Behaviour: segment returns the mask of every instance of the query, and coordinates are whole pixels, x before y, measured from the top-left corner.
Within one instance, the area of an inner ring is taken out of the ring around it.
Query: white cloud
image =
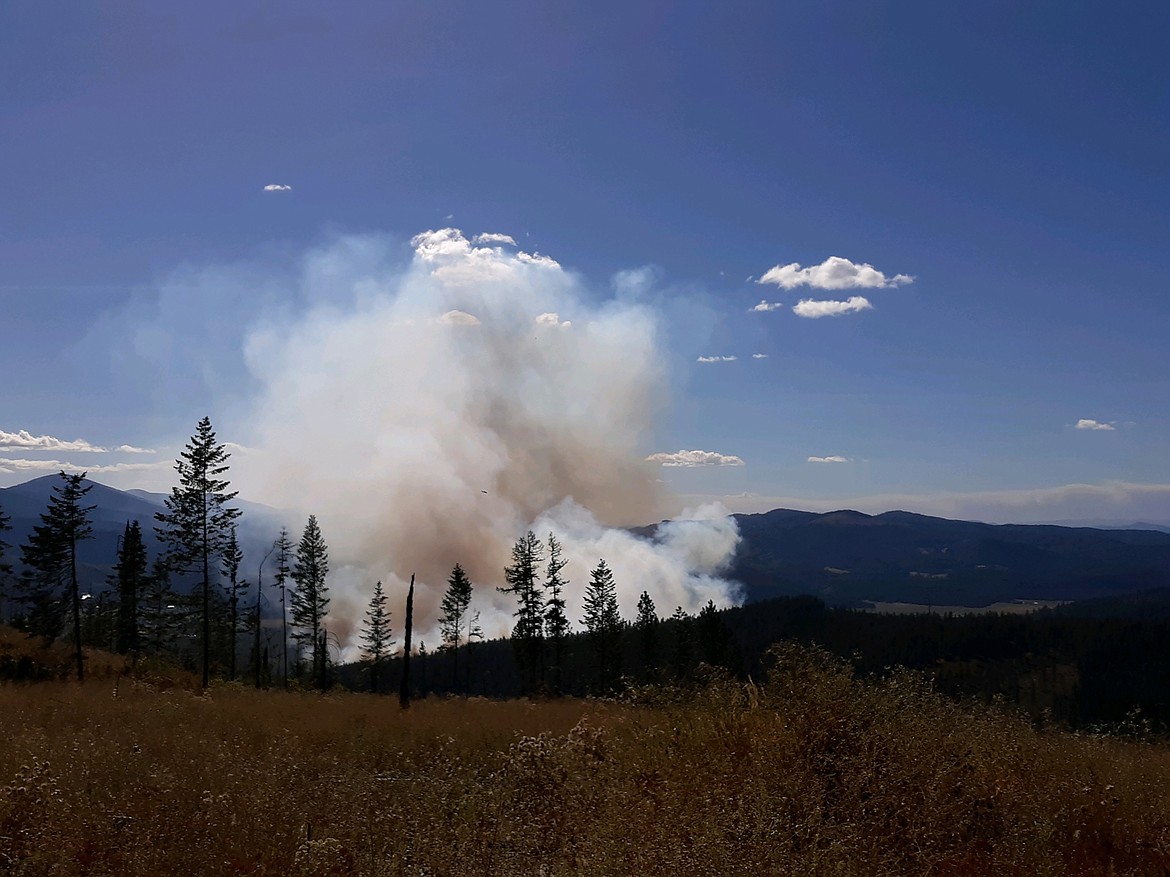
[[[71,472],[108,473],[134,471],[147,471],[165,469],[174,465],[169,461],[160,461],[145,463],[120,463],[92,466],[54,460],[37,460],[0,457],[0,473],[9,474],[34,471],[57,472],[62,471]]]
[[[437,320],[442,324],[456,326],[476,326],[480,325],[480,320],[473,315],[459,310],[450,310],[441,315]]]
[[[699,467],[724,467],[728,466],[741,467],[745,465],[744,461],[738,456],[721,454],[716,452],[700,450],[681,450],[673,453],[661,452],[647,456],[646,461],[668,467],[694,468]]]
[[[67,451],[91,453],[113,453],[151,454],[153,450],[124,445],[111,449],[94,445],[84,439],[64,440],[48,435],[34,436],[24,429],[12,434],[0,429],[0,450],[49,451]]]
[[[845,301],[819,300],[801,300],[793,308],[793,312],[798,316],[811,319],[815,319],[828,316],[837,316],[872,309],[872,305],[866,298],[859,296],[854,296]]]
[[[702,363],[707,363],[737,361],[738,357],[734,355],[717,355],[713,356],[700,356],[697,358],[697,362]]]
[[[513,246],[517,246],[516,242],[512,236],[500,233],[482,233],[471,238],[471,244],[507,244]]]
[[[768,354],[760,353],[756,353],[752,354],[752,359],[764,359],[768,358]]]
[[[537,325],[543,327],[566,329],[572,327],[572,321],[562,321],[557,313],[551,312],[539,314],[535,319]]]
[[[849,458],[838,455],[832,455],[830,456],[810,456],[807,458],[807,462],[812,463],[846,463],[850,462]]]
[[[545,268],[558,269],[561,267],[559,263],[550,257],[542,255],[538,253],[529,254],[520,250],[516,255],[520,262]]]
[[[283,191],[292,191],[292,185],[272,184],[268,185],[264,186],[264,191],[268,192]]]
[[[762,299],[759,303],[749,309],[749,312],[761,312],[759,313],[769,312],[780,309],[784,306],[782,302],[769,302],[765,299]]]
[[[1110,431],[1114,431],[1115,427],[1112,423],[1106,422],[1102,422],[1092,419],[1079,419],[1074,427],[1079,430]]]
[[[560,264],[546,256],[519,251],[514,254],[506,253],[499,247],[475,246],[458,229],[445,228],[423,232],[411,239],[417,262],[431,266],[430,275],[450,285],[473,285],[486,282],[514,280],[519,273],[530,268],[560,270]],[[482,240],[493,235],[479,235],[475,240]],[[505,235],[494,237],[510,237]]]
[[[888,277],[868,263],[855,263],[848,259],[832,255],[819,265],[803,267],[798,263],[774,266],[755,282],[762,284],[772,284],[785,289],[792,289],[799,286],[808,286],[821,289],[881,288],[895,287],[913,282],[913,276],[901,274]]]

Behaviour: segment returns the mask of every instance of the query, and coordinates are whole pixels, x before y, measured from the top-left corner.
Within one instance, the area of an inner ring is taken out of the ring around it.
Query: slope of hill
[[[974,606],[1018,599],[1083,600],[1170,586],[1170,532],[1047,525],[998,525],[944,519],[897,510],[874,516],[847,509],[820,514],[780,508],[763,514],[736,516],[743,539],[728,575],[744,584],[748,601],[812,593],[832,605],[861,606],[866,600]],[[164,495],[135,490],[122,491],[94,482],[86,501],[93,505],[94,538],[80,546],[84,584],[99,589],[115,559],[117,542],[127,521],[139,520],[152,556],[159,547],[154,531],[154,514],[163,508]],[[38,522],[59,476],[48,475],[0,491],[0,508],[12,518],[13,530],[5,540],[18,547]],[[298,525],[276,510],[259,504],[237,501],[244,512],[238,528],[247,570],[252,569],[265,552],[282,524]],[[650,539],[657,528],[650,526],[632,530]]]
[[[743,540],[731,573],[744,584],[751,599],[812,593],[835,605],[857,605],[866,600],[981,606],[1002,600],[1025,598],[1071,600],[1106,596],[1170,584],[1170,534],[1145,530],[1111,530],[1040,525],[998,525],[945,519],[899,511],[873,516],[848,510],[819,514],[780,509],[759,515],[736,515]]]
[[[135,490],[123,491],[86,479],[91,488],[85,499],[86,504],[94,506],[90,516],[94,538],[80,542],[78,550],[82,587],[92,590],[102,590],[115,562],[119,541],[128,522],[138,520],[150,557],[156,556],[161,548],[154,529],[156,513],[164,509],[164,495]],[[19,546],[25,542],[47,508],[53,487],[60,483],[59,475],[51,474],[0,490],[0,509],[11,518],[12,531],[5,534],[4,541],[10,544],[13,562],[19,557]],[[245,557],[245,570],[253,569],[267,550],[285,520],[280,511],[255,503],[235,502],[244,512],[239,522],[238,534]]]

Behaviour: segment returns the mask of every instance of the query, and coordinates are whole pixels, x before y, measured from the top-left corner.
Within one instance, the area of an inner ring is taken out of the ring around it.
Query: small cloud
[[[292,185],[274,184],[264,185],[263,191],[269,192],[286,191],[292,191]]]
[[[48,435],[35,436],[25,430],[12,433],[0,430],[0,450],[47,451],[66,451],[90,453],[114,453],[153,454],[154,450],[123,445],[111,449],[94,445],[84,439],[64,440]]]
[[[673,453],[659,452],[646,457],[647,462],[659,464],[665,467],[695,468],[702,467],[741,467],[745,465],[744,461],[738,456],[721,454],[716,452],[697,450],[681,450]]]
[[[535,253],[531,254],[521,251],[516,253],[516,258],[523,263],[545,268],[558,269],[561,267],[559,263],[550,257]]]
[[[764,359],[768,358],[768,354],[760,353],[754,353],[751,358],[757,360]]]
[[[571,321],[561,321],[558,314],[553,312],[539,314],[535,319],[536,324],[543,327],[566,329],[570,328],[572,324]]]
[[[472,244],[507,244],[512,246],[516,246],[516,242],[511,235],[497,233],[482,233],[472,238]]]
[[[810,456],[807,458],[807,462],[812,463],[846,463],[850,462],[850,459],[839,455],[833,455],[831,456]]]
[[[438,318],[438,322],[445,325],[456,326],[476,326],[480,325],[480,320],[473,315],[459,310],[452,310],[445,313]]]
[[[1075,429],[1082,430],[1107,431],[1115,431],[1115,426],[1109,422],[1100,422],[1093,419],[1079,419],[1075,425]]]
[[[639,297],[646,294],[658,280],[661,272],[655,265],[645,265],[637,268],[627,269],[615,273],[611,279],[611,284],[615,291],[620,295],[631,297]]]
[[[123,444],[110,450],[114,453],[137,454],[153,454],[157,452],[153,449],[140,448]]]
[[[763,298],[759,303],[749,309],[749,313],[756,312],[762,313],[769,312],[782,308],[784,305],[780,302],[769,302]]]
[[[912,283],[914,279],[911,275],[899,274],[889,277],[868,263],[855,263],[848,259],[832,255],[819,265],[804,267],[795,262],[783,266],[777,265],[770,269],[755,282],[762,284],[772,284],[785,289],[792,289],[799,286],[808,286],[821,289],[890,288]]]
[[[707,363],[722,362],[735,361],[739,358],[734,355],[728,355],[722,356],[717,355],[713,356],[700,356],[697,358],[697,362],[702,363]]]
[[[872,305],[866,298],[859,296],[854,296],[845,301],[819,300],[801,300],[793,308],[793,313],[804,318],[815,319],[828,316],[838,316],[872,309]]]

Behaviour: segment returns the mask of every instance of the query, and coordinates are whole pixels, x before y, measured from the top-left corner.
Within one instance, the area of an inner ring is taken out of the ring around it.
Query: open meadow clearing
[[[16,875],[303,874],[419,875],[552,874],[1163,874],[1170,865],[1170,752],[1163,746],[1034,731],[1021,721],[987,710],[972,712],[935,696],[917,677],[897,674],[880,683],[856,681],[838,661],[817,650],[787,645],[776,652],[777,667],[765,685],[718,680],[691,695],[652,690],[627,703],[567,699],[548,702],[428,699],[403,712],[393,699],[368,695],[266,692],[219,684],[205,695],[172,679],[138,680],[97,670],[84,686],[59,682],[0,685],[0,870]]]

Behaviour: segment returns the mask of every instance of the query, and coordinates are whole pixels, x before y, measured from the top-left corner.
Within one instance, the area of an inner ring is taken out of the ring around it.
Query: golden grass
[[[0,687],[0,872],[21,875],[359,874],[363,875],[896,874],[1166,874],[1170,864],[1170,753],[1161,747],[1036,732],[1021,721],[990,711],[971,712],[938,698],[910,674],[862,684],[825,653],[791,646],[778,651],[778,669],[764,686],[718,681],[685,700],[647,691],[641,705],[566,700],[548,703],[428,700],[403,713],[392,699],[357,694],[309,695],[216,686],[209,695],[125,679],[81,686],[65,682]]]

